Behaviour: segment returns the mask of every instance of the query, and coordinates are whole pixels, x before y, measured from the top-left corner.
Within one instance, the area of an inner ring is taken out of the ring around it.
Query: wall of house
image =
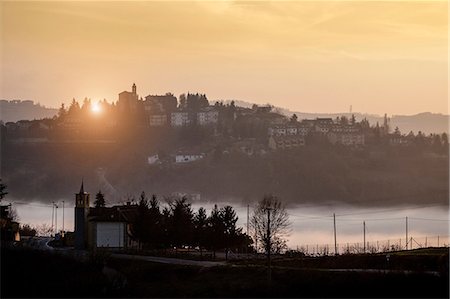
[[[95,232],[96,238],[95,243],[96,247],[108,247],[121,248],[125,247],[126,242],[125,241],[125,223],[121,222],[96,222],[95,225],[96,229]]]

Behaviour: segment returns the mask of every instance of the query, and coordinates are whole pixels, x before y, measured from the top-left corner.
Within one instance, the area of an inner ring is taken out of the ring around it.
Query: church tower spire
[[[82,177],[82,180],[79,194],[84,194],[85,193],[84,190],[84,182]]]

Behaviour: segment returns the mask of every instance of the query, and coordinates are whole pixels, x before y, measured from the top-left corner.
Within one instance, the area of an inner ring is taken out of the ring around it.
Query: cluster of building
[[[144,98],[138,96],[136,84],[133,84],[131,90],[119,93],[117,102],[110,105],[105,100],[103,104],[108,113],[102,118],[86,117],[90,104],[90,100],[86,98],[81,108],[75,100],[63,117],[28,121],[7,122],[1,126],[1,133],[14,142],[46,142],[51,137],[56,139],[60,136],[65,137],[67,132],[76,132],[67,138],[77,138],[79,132],[83,131],[83,138],[92,133],[93,138],[102,138],[106,141],[114,141],[114,128],[126,121],[132,119],[138,119],[137,123],[150,127],[170,127],[177,128],[193,125],[214,127],[214,134],[222,134],[236,138],[235,143],[247,142],[239,145],[240,150],[249,155],[257,153],[264,154],[268,148],[272,150],[300,147],[305,145],[307,136],[318,135],[332,143],[352,147],[358,147],[370,144],[378,136],[393,146],[408,146],[414,143],[416,136],[411,132],[407,135],[401,134],[397,129],[394,133],[389,133],[389,120],[385,114],[384,123],[380,126],[371,127],[366,119],[356,123],[353,116],[351,120],[345,119],[320,118],[297,121],[296,117],[289,120],[280,113],[272,112],[272,105],[262,106],[255,105],[251,108],[237,107],[232,103],[226,106],[219,102],[214,105],[210,105],[205,94],[194,94],[180,95],[179,99],[169,92],[163,95],[149,95]],[[201,153],[203,148],[193,153],[172,154],[170,163],[185,163],[203,159],[206,155]],[[158,164],[162,162],[157,156],[149,156],[147,164]],[[92,126],[95,130],[84,130],[83,123],[88,129],[93,118],[98,122]],[[259,142],[267,136],[268,143]],[[71,113],[78,110],[82,113]],[[256,137],[258,142],[252,141]],[[429,138],[424,142],[431,142]],[[77,109],[71,108],[78,105]],[[257,143],[263,146],[261,149]]]
[[[142,100],[148,121],[148,125],[151,127],[160,127],[169,125],[173,127],[181,127],[196,123],[195,124],[202,126],[217,124],[219,119],[219,111],[213,106],[209,106],[205,96],[196,94],[200,98],[206,100],[206,105],[204,105],[195,109],[189,109],[179,106],[176,97],[170,93],[163,95],[149,95],[145,97],[145,100]],[[117,105],[120,110],[127,110],[134,111],[138,109],[139,97],[137,93],[137,89],[135,84],[133,84],[131,92],[125,91],[119,93],[119,99]]]
[[[274,150],[277,149],[283,149],[297,147],[305,145],[305,137],[309,134],[313,133],[322,135],[327,137],[328,141],[333,144],[341,144],[347,146],[363,146],[365,143],[365,138],[361,128],[354,122],[344,124],[334,120],[331,118],[317,118],[314,120],[302,120],[301,122],[291,121],[284,124],[272,126],[268,129],[269,143],[269,147]]]
[[[164,160],[160,158],[158,154],[153,154],[155,155],[148,156],[147,161],[149,165],[155,165],[160,164],[164,162],[170,162],[180,164],[192,162],[203,159],[206,156],[205,153],[196,153],[184,152],[182,153],[180,152],[176,154],[169,157],[171,158]]]

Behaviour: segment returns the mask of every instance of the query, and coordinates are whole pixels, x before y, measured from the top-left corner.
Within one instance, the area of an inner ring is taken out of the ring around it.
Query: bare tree
[[[267,252],[268,244],[270,244],[270,253],[278,253],[287,248],[286,241],[286,237],[289,236],[291,223],[289,220],[289,216],[282,202],[272,195],[266,195],[257,205],[254,209],[250,224],[252,229],[255,233],[254,238],[256,237],[255,244],[257,244]],[[268,227],[268,216],[270,213],[270,224]]]
[[[2,180],[0,177],[0,203],[1,201],[8,193],[7,190],[6,192],[7,187],[3,182],[2,184]]]
[[[39,225],[35,228],[37,233],[37,236],[50,236],[52,234],[53,230],[53,228],[49,225],[46,223],[44,223]]]
[[[20,217],[18,215],[17,211],[14,207],[10,206],[9,211],[9,213],[8,218],[12,221],[16,222],[20,221]]]

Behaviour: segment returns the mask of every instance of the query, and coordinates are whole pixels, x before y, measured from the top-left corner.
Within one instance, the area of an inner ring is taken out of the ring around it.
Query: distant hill
[[[398,127],[402,133],[408,134],[412,130],[416,135],[419,130],[426,134],[435,133],[449,133],[450,116],[436,113],[425,112],[414,115],[394,115],[390,117],[390,126],[392,130],[396,127]],[[347,112],[343,113],[315,113],[295,112],[285,108],[279,107],[274,107],[274,109],[283,114],[289,116],[289,117],[295,113],[299,119],[313,119],[323,117],[334,118],[341,116],[351,117],[352,113]],[[365,118],[372,124],[376,124],[378,121],[381,126],[384,120],[384,116],[370,114],[366,114],[355,112],[354,114],[357,121]],[[235,100],[235,104],[238,106],[250,108],[252,107],[253,103],[243,101]],[[227,103],[231,101],[224,101]]]
[[[0,100],[0,121],[7,122],[15,122],[21,120],[29,120],[46,118],[50,118],[57,114],[58,109],[48,108],[39,104],[35,104],[32,100],[23,100],[25,101],[17,100],[10,100],[12,101],[4,100]]]
[[[426,112],[410,116],[394,115],[391,120],[391,125],[394,129],[396,125],[404,132],[406,133],[412,130],[412,131],[416,133],[420,130],[428,134],[431,133],[442,133],[444,132],[449,133],[449,116],[447,115]]]

